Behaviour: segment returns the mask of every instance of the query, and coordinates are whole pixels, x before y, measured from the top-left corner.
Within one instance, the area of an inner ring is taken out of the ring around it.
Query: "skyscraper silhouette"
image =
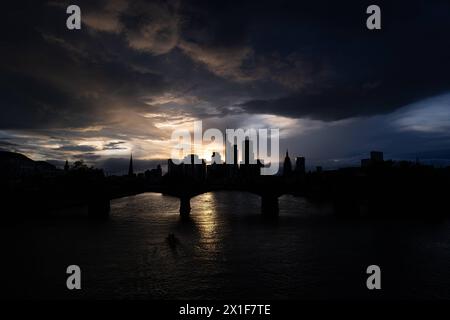
[[[248,165],[249,164],[250,154],[250,143],[249,139],[246,139],[244,143],[244,164]]]
[[[256,164],[255,155],[253,148],[254,147],[253,142],[252,140],[247,137],[244,142],[244,155],[242,160],[242,164],[247,165],[252,164]]]
[[[283,175],[290,175],[292,172],[292,166],[290,158],[288,154],[288,150],[287,149],[286,154],[283,167]]]
[[[295,172],[298,174],[304,174],[305,172],[305,157],[297,157],[296,159],[296,163]]]

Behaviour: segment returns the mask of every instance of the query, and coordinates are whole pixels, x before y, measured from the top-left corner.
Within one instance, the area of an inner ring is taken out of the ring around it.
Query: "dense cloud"
[[[72,151],[89,152],[96,151],[96,149],[94,146],[84,145],[63,145],[65,146],[58,147],[57,150],[62,151]]]
[[[0,67],[0,129],[1,147],[17,150],[41,158],[63,159],[67,157],[97,162],[112,156],[122,157],[132,151],[138,158],[151,159],[167,157],[171,131],[175,128],[188,126],[196,119],[202,119],[205,125],[219,128],[258,125],[278,126],[296,142],[299,136],[320,130],[326,135],[346,121],[354,122],[361,118],[388,115],[409,105],[450,91],[450,47],[447,36],[450,25],[450,4],[442,1],[377,2],[382,9],[382,30],[370,31],[365,28],[366,10],[371,1],[191,1],[185,0],[151,1],[112,0],[108,1],[78,1],[82,14],[82,30],[68,31],[65,26],[67,1],[36,1],[6,5],[4,21],[8,29],[2,40],[2,55]],[[427,126],[432,127],[436,119],[428,118]],[[341,137],[348,135],[338,130]],[[400,126],[405,122],[395,121]]]
[[[334,86],[322,89],[317,92],[303,92],[276,99],[247,101],[239,105],[246,113],[258,113],[273,114],[296,118],[308,118],[331,121],[360,116],[365,116],[388,113],[408,104],[416,102],[425,97],[445,93],[447,89],[444,84],[438,83],[432,78],[428,81],[420,84],[409,78],[397,77],[393,75],[391,79],[369,83],[365,83],[350,85],[336,83]]]

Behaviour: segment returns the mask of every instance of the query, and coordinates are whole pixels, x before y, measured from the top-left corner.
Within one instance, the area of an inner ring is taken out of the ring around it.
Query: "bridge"
[[[181,216],[188,216],[191,211],[190,200],[194,197],[205,193],[217,191],[237,191],[253,193],[261,197],[261,213],[265,216],[277,216],[279,213],[279,197],[284,194],[298,194],[300,189],[296,181],[283,178],[279,176],[262,176],[246,181],[224,182],[221,183],[204,181],[202,182],[187,179],[167,180],[161,184],[143,185],[133,184],[132,180],[127,184],[118,189],[108,188],[107,192],[98,189],[91,194],[89,204],[89,210],[92,215],[100,217],[109,215],[109,204],[110,200],[126,196],[149,192],[159,193],[178,198],[180,202],[179,212]]]
[[[301,195],[317,201],[332,203],[336,215],[347,217],[362,216],[411,216],[422,217],[426,211],[426,217],[441,218],[449,207],[446,195],[450,185],[450,168],[436,168],[409,163],[403,163],[396,165],[392,162],[384,162],[379,164],[361,168],[342,168],[338,170],[312,172],[282,176],[253,176],[244,170],[243,174],[219,176],[194,175],[185,170],[186,175],[160,175],[157,179],[141,175],[115,176],[104,177],[103,171],[85,167],[81,169],[55,173],[51,175],[42,174],[17,177],[0,185],[0,197],[7,217],[38,216],[72,207],[87,206],[90,216],[97,218],[109,217],[110,207],[110,200],[146,192],[155,192],[179,198],[180,203],[180,215],[185,216],[191,213],[190,199],[200,194],[222,190],[249,192],[258,195],[261,199],[261,214],[274,217],[279,214],[278,200],[281,195],[288,194]]]

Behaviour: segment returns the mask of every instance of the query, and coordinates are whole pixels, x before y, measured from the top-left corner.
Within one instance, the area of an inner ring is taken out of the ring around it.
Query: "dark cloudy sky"
[[[303,155],[315,163],[342,164],[357,160],[373,149],[383,150],[391,157],[411,157],[428,155],[437,159],[450,157],[450,3],[446,1],[211,1],[146,1],[114,0],[110,1],[17,1],[2,8],[0,95],[0,148],[22,152],[35,159],[79,159],[99,163],[111,158],[124,158],[132,151],[136,159],[163,159],[169,156],[171,132],[176,128],[191,128],[193,120],[203,120],[204,128],[251,128],[270,127],[281,128],[281,150],[288,148],[293,155]],[[71,31],[66,28],[66,8],[70,3],[79,5],[82,12],[82,30]],[[366,7],[378,3],[382,12],[382,30],[371,31],[366,28]]]

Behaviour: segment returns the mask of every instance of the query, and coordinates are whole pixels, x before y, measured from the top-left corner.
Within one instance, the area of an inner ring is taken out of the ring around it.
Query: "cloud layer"
[[[2,40],[2,58],[0,68],[0,147],[22,152],[39,159],[82,159],[97,163],[112,157],[123,158],[132,151],[138,159],[161,159],[169,156],[171,144],[170,135],[174,128],[192,125],[193,120],[202,119],[205,127],[232,128],[264,125],[282,128],[284,136],[282,146],[318,159],[342,158],[372,147],[407,152],[450,148],[447,136],[449,128],[443,119],[447,116],[450,85],[450,48],[445,30],[450,30],[450,4],[440,1],[410,1],[407,5],[382,1],[382,30],[370,31],[365,28],[365,10],[370,2],[301,1],[248,1],[237,3],[230,1],[142,1],[115,0],[111,1],[80,1],[83,29],[71,32],[65,28],[67,2],[31,2],[7,5],[5,21],[9,31]],[[405,151],[405,140],[411,147]]]

